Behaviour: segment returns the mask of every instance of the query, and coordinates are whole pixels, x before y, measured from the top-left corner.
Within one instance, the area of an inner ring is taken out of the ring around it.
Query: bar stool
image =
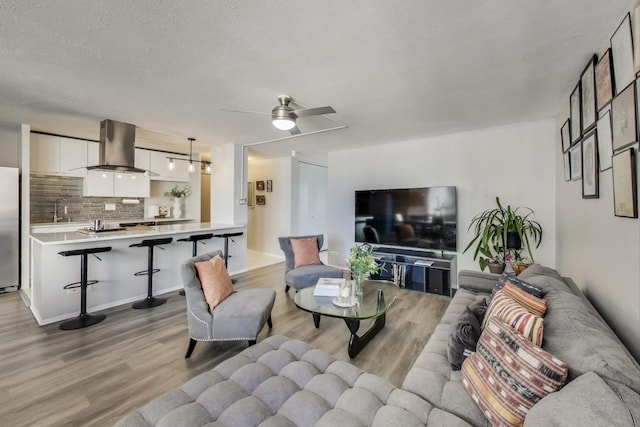
[[[81,255],[80,272],[81,280],[67,285],[62,288],[69,289],[80,287],[81,291],[81,308],[79,316],[74,319],[62,322],[58,327],[62,330],[73,330],[87,327],[99,323],[105,319],[107,315],[101,314],[91,315],[87,313],[86,304],[86,294],[87,286],[95,284],[99,282],[98,280],[88,280],[88,255],[90,254],[102,261],[95,253],[99,253],[111,251],[112,247],[99,247],[73,250],[59,252],[59,255],[66,257]]]
[[[224,250],[223,257],[225,265],[225,268],[229,269],[228,268],[228,258],[232,256],[230,255],[229,254],[229,238],[233,241],[235,241],[231,238],[243,235],[243,232],[236,232],[232,233],[226,233],[213,235],[213,237],[220,238],[224,238]],[[232,283],[236,283],[234,279],[232,279]]]
[[[146,309],[158,306],[166,303],[167,299],[153,297],[152,293],[153,283],[153,274],[160,271],[160,269],[153,269],[153,257],[154,247],[158,246],[158,248],[164,250],[160,245],[170,244],[173,240],[173,238],[162,238],[158,239],[152,239],[142,240],[140,243],[132,244],[128,247],[148,247],[148,266],[147,270],[143,270],[135,273],[134,276],[139,276],[148,275],[148,294],[145,299],[133,304],[131,308],[138,309]]]
[[[206,233],[208,234],[190,235],[189,237],[176,240],[179,242],[187,242],[189,241],[193,243],[192,248],[192,257],[197,257],[197,245],[199,241],[211,239],[214,235],[211,233]],[[184,296],[185,292],[184,289],[179,291],[179,294]],[[205,242],[201,242],[202,244],[206,244]]]

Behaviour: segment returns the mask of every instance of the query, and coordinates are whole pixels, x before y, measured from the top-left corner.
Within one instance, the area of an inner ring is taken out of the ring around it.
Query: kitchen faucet
[[[65,217],[58,217],[57,213],[58,211],[58,202],[62,201],[66,202],[66,198],[59,198],[54,202],[53,221],[55,223],[61,222],[64,218]],[[64,204],[64,214],[66,215],[68,212],[68,206]],[[70,218],[67,219],[70,221]]]

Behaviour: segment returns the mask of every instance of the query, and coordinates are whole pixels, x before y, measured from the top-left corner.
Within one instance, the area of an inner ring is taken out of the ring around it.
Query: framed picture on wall
[[[611,157],[613,153],[612,147],[611,118],[610,111],[605,111],[601,116],[597,123],[598,157],[598,161],[600,172],[611,168]]]
[[[612,76],[611,73],[611,49],[609,48],[604,53],[596,65],[595,70],[596,101],[598,111],[602,110],[607,105],[611,102],[614,93]]]
[[[265,189],[265,182],[263,181],[256,181],[256,191],[264,191]]]
[[[570,132],[572,143],[573,144],[580,140],[581,132],[581,113],[580,90],[580,81],[578,83],[573,91],[570,96]]]
[[[612,162],[613,178],[614,212],[616,216],[634,218],[638,218],[637,208],[636,171],[635,148],[630,148],[613,154]]]
[[[595,81],[595,65],[598,57],[594,55],[585,68],[581,75],[580,81],[581,91],[581,106],[582,128],[582,132],[583,134],[595,126],[596,122],[596,104]]]
[[[266,200],[264,195],[256,195],[256,205],[264,205],[266,204]]]
[[[571,180],[570,156],[570,155],[569,151],[563,154],[564,166],[564,173],[565,183]]]
[[[255,204],[253,203],[254,197],[254,187],[253,182],[247,182],[247,206],[251,207]]]
[[[626,87],[635,80],[631,24],[629,12],[625,17],[616,30],[610,40],[615,88],[615,93],[618,94]]]
[[[582,163],[581,154],[582,156],[581,147],[581,143],[578,143],[571,148],[569,152],[570,154],[570,162],[571,180],[574,181],[578,180],[582,178]]]
[[[569,149],[571,144],[570,129],[570,119],[566,119],[568,120],[565,122],[561,128],[561,132],[562,152],[566,153],[568,149]]]
[[[637,136],[636,115],[635,84],[633,83],[626,87],[623,91],[614,98],[611,105],[611,114],[613,151],[619,150],[636,141]]]
[[[599,174],[597,157],[598,153],[597,148],[597,136],[596,132],[592,132],[582,140],[582,199],[599,198]]]
[[[633,35],[634,59],[634,68],[636,73],[640,73],[640,0],[636,0],[631,10],[632,31]]]
[[[267,180],[266,183],[266,190],[267,192],[271,192],[273,191],[273,187],[272,180]]]

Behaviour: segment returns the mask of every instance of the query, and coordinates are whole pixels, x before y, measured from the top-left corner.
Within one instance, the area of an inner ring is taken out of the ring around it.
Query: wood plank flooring
[[[168,304],[148,310],[134,310],[128,305],[106,310],[107,319],[98,325],[75,331],[59,331],[56,324],[39,327],[17,293],[0,294],[0,426],[109,426],[127,413],[245,349],[247,342],[198,343],[191,359],[184,360],[188,339],[185,299],[176,293],[168,294]],[[399,386],[448,306],[450,298],[402,290],[387,315],[386,326],[352,362],[364,370],[382,377]],[[274,326],[271,331],[265,326],[258,337],[259,341],[270,335],[281,334],[308,342],[312,346],[326,351],[341,360],[350,360],[347,354],[348,330],[343,320],[323,317],[319,329],[315,329],[311,315],[298,309],[293,302],[293,291],[285,295],[283,282],[284,264],[280,263],[236,276],[236,288],[251,287],[274,288],[278,294],[272,315]],[[364,321],[361,330],[369,327]]]

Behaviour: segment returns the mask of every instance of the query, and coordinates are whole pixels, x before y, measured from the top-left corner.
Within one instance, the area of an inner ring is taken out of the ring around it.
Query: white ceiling
[[[330,105],[338,112],[329,117],[349,125],[347,129],[289,139],[259,146],[260,150],[279,156],[295,149],[303,153],[319,153],[556,116],[592,53],[600,54],[633,1],[629,0],[486,0],[482,1],[442,0],[270,1],[102,0],[0,0],[0,122],[31,123],[32,129],[96,139],[100,120],[108,118],[136,124],[140,128],[178,136],[177,141],[187,147],[186,137],[195,137],[199,145],[231,143],[245,144],[282,137],[289,133],[273,129],[268,116],[222,112],[223,107],[270,112],[280,94],[288,94],[308,107]],[[299,119],[298,126],[303,132],[336,126],[334,122],[318,117]],[[139,132],[140,138],[153,140],[157,134]],[[158,144],[170,144],[176,139],[164,137]]]

